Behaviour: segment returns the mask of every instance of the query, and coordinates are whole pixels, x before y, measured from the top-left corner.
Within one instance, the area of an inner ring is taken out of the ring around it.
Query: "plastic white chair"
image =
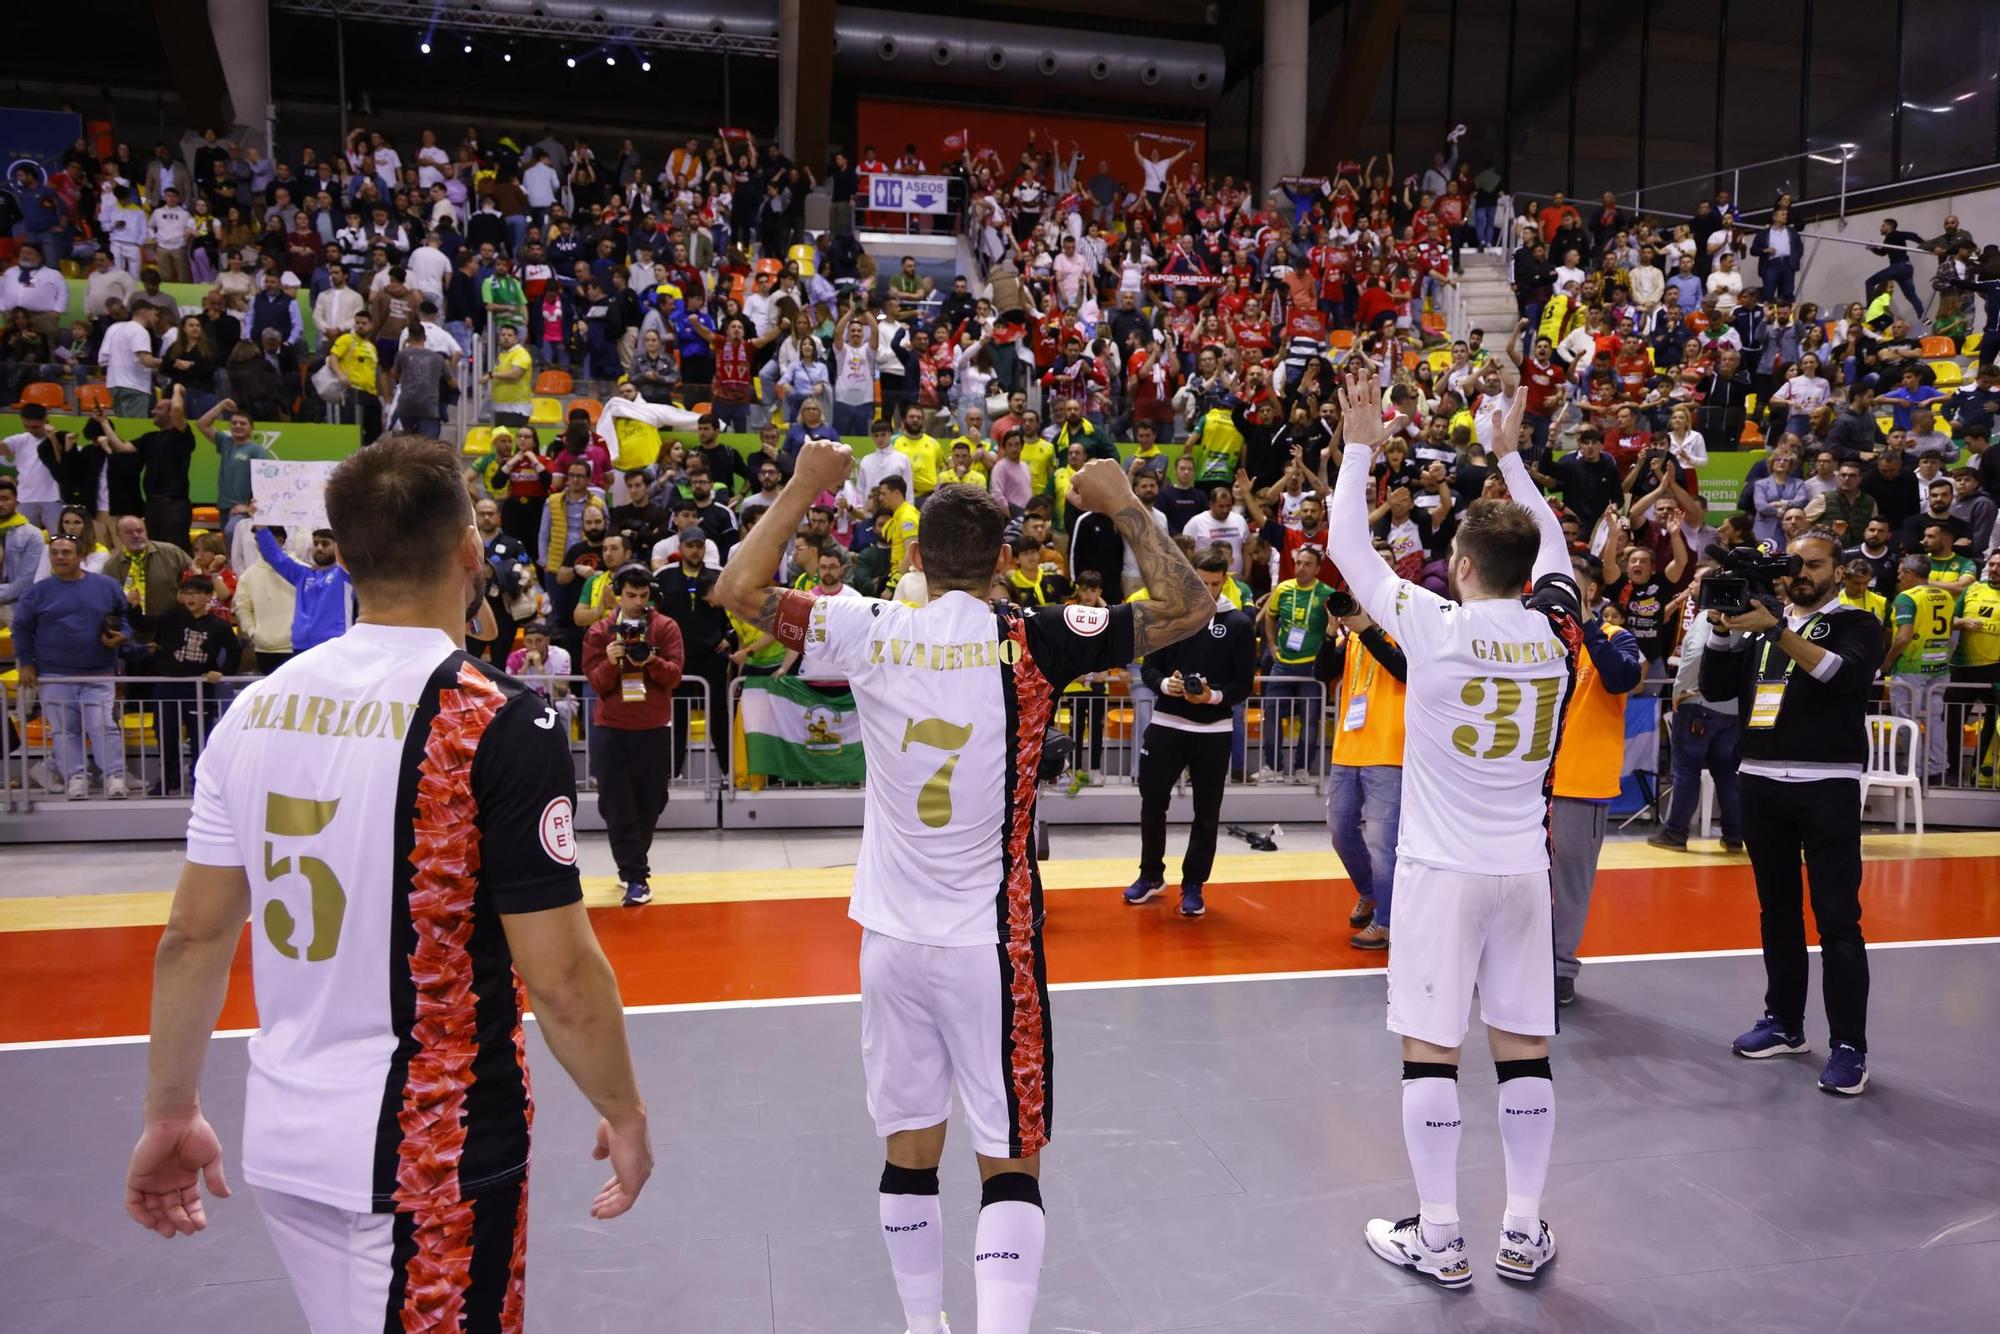
[[[1715,788],[1712,775],[1705,768],[1700,774],[1699,781],[1700,785],[1698,809],[1692,832],[1706,838],[1714,833],[1717,818]]]
[[[1919,767],[1922,757],[1921,732],[1916,722],[1898,717],[1872,715],[1868,718],[1869,738],[1869,759],[1860,787],[1861,805],[1864,815],[1871,789],[1882,788],[1896,792],[1896,828],[1899,833],[1904,827],[1906,798],[1914,804],[1916,833],[1924,834],[1924,792]]]

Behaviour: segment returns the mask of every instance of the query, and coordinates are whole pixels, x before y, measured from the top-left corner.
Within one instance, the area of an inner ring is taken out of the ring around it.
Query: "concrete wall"
[[[1894,217],[1901,228],[1927,238],[1940,234],[1945,214],[1957,214],[1961,225],[1982,245],[2000,242],[2000,187],[1880,210],[1851,214],[1844,220],[1815,223],[1806,227],[1805,253],[1799,290],[1801,300],[1817,302],[1826,318],[1836,317],[1846,302],[1863,299],[1866,277],[1884,267],[1886,260],[1860,246],[1824,238],[1862,239],[1872,244],[1880,240],[1879,227],[1883,218]],[[1928,283],[1937,266],[1930,258],[1919,256],[1914,261],[1916,286],[1927,301],[1930,297]],[[1910,316],[1900,293],[1894,300],[1899,315]]]

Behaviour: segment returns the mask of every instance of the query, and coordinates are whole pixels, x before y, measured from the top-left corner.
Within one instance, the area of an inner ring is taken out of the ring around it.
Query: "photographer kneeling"
[[[1704,579],[1700,604],[1719,633],[1709,640],[1701,666],[1701,693],[1711,701],[1736,700],[1741,721],[1739,786],[1743,832],[1756,879],[1767,980],[1764,1017],[1732,1045],[1736,1054],[1750,1059],[1805,1052],[1804,1019],[1809,969],[1802,909],[1801,856],[1822,950],[1831,1055],[1818,1083],[1824,1091],[1854,1095],[1866,1087],[1866,1009],[1869,978],[1857,898],[1862,874],[1858,786],[1868,757],[1867,712],[1873,677],[1883,655],[1882,625],[1870,612],[1840,603],[1839,537],[1816,528],[1793,540],[1790,557],[1769,558],[1741,548],[1718,555],[1725,569]],[[1775,562],[1790,569],[1789,604],[1781,606],[1769,590]]]
[[[652,583],[644,566],[628,565],[615,572],[616,612],[593,623],[583,639],[584,672],[594,692],[590,764],[597,783],[598,803],[624,891],[624,906],[638,906],[650,901],[648,853],[657,821],[666,804],[672,765],[672,700],[683,674],[684,652],[679,626],[651,608]]]

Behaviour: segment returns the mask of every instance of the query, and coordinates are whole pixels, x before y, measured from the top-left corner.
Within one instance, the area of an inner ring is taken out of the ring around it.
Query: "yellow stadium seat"
[[[1448,371],[1452,364],[1452,355],[1449,349],[1434,349],[1428,355],[1427,360],[1433,372],[1442,373]]]
[[[492,427],[482,425],[472,427],[467,431],[462,447],[462,454],[469,457],[478,457],[492,452]]]
[[[1983,332],[1976,332],[1967,336],[1960,349],[1961,354],[1970,356],[1978,352],[1983,343]]]
[[[561,403],[557,398],[541,396],[533,399],[529,422],[530,426],[553,427],[562,427],[565,423],[565,413]]]
[[[787,258],[796,265],[801,277],[812,277],[816,271],[816,254],[813,246],[804,243],[794,245],[787,251]]]
[[[1934,375],[1934,385],[1941,387],[1956,385],[1963,381],[1963,371],[1956,361],[1941,361],[1929,362]]]

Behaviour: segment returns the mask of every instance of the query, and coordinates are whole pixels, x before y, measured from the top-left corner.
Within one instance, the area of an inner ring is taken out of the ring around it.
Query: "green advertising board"
[[[315,423],[270,422],[255,425],[255,438],[267,447],[275,458],[299,461],[315,460],[332,461],[348,457],[359,445],[358,427]],[[193,504],[212,504],[216,500],[217,452],[206,442],[199,443],[190,467],[190,498]],[[130,441],[156,428],[151,420],[143,418],[113,418],[113,427],[120,437]],[[85,419],[76,415],[52,414],[49,419],[52,427],[80,432]],[[10,436],[24,429],[19,414],[0,414],[0,437]]]
[[[183,314],[198,310],[204,297],[213,287],[209,284],[179,283],[162,283],[160,291],[176,300]],[[319,351],[316,327],[313,319],[311,293],[302,285],[294,295],[301,317],[304,345],[308,350]],[[64,316],[65,323],[85,320],[86,279],[71,278],[67,280],[69,300]]]

